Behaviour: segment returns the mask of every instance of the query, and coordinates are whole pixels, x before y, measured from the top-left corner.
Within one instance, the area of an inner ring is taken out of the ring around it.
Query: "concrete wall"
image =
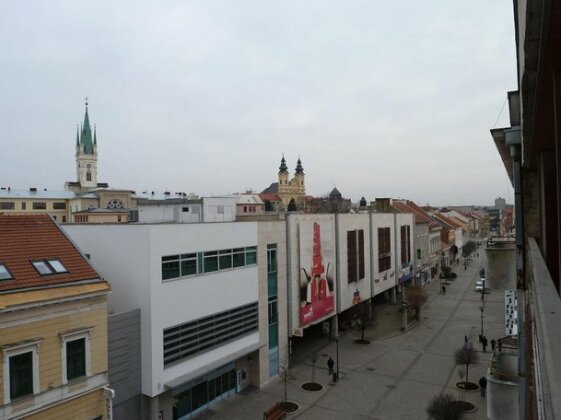
[[[113,402],[114,420],[127,420],[132,418],[141,419],[141,357],[140,308],[127,312],[110,315],[108,319],[108,333],[109,377],[110,387],[115,390],[115,398]]]
[[[198,223],[202,221],[202,203],[185,203],[181,204],[160,204],[138,205],[138,215],[140,223],[165,222],[188,223]],[[188,208],[188,211],[183,211],[184,208]]]
[[[203,222],[230,222],[235,220],[236,216],[236,197],[203,197]]]
[[[514,242],[496,242],[491,246],[487,246],[485,249],[487,263],[485,272],[486,276],[486,287],[491,289],[500,290],[516,290],[516,247]]]

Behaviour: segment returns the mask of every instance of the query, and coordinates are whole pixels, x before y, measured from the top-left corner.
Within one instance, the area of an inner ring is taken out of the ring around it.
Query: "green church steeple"
[[[88,103],[86,100],[86,105],[84,121],[82,128],[80,139],[80,145],[83,146],[84,154],[93,154],[94,152],[92,138],[92,134],[89,120],[88,109]]]

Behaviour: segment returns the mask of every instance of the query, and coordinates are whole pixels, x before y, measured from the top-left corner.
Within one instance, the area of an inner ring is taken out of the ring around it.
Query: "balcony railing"
[[[527,372],[527,375],[534,374],[535,397],[538,419],[561,419],[561,300],[552,279],[535,239],[528,238],[527,259],[528,293],[531,329],[533,337],[528,337],[532,342],[534,372]]]

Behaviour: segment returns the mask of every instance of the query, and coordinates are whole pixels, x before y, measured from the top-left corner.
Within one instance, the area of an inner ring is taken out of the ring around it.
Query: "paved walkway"
[[[354,331],[342,337],[339,344],[340,378],[338,384],[331,384],[331,379],[325,367],[328,355],[335,356],[335,343],[327,344],[321,351],[316,370],[316,381],[324,384],[324,390],[313,393],[301,390],[300,385],[311,380],[311,364],[305,359],[292,368],[288,386],[288,399],[299,404],[300,410],[288,417],[315,420],[343,419],[347,420],[380,419],[394,419],[415,420],[427,418],[426,408],[431,398],[445,391],[459,399],[459,394],[455,384],[461,380],[457,370],[466,368],[454,364],[453,353],[464,344],[464,336],[469,336],[480,353],[480,363],[469,368],[469,380],[475,382],[486,373],[491,356],[490,349],[483,353],[478,338],[481,326],[481,294],[474,291],[474,283],[479,277],[479,271],[483,264],[481,252],[480,258],[470,263],[466,271],[462,265],[455,265],[453,269],[459,277],[449,284],[445,295],[440,294],[440,285],[438,279],[426,287],[430,298],[422,310],[420,322],[407,332],[376,339],[379,334],[372,330],[366,337],[375,339],[368,346],[353,343],[360,333]],[[259,390],[236,396],[215,405],[205,418],[234,420],[262,419],[262,413],[275,402],[283,399],[283,385],[280,380]],[[504,297],[503,291],[493,291],[485,296],[484,333],[490,341],[503,335]],[[465,399],[478,407],[477,412],[464,414],[463,419],[486,419],[485,399],[477,392],[466,392]],[[391,322],[395,323],[396,317],[390,314]],[[379,325],[385,315],[379,315]]]

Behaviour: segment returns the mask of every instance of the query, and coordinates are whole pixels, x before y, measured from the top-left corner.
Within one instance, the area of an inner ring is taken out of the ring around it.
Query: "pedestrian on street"
[[[331,375],[333,374],[334,362],[332,358],[330,356],[327,362],[327,364],[329,372],[328,374]]]
[[[485,398],[486,394],[487,379],[484,376],[479,379],[479,383],[481,394],[482,397]]]
[[[471,339],[467,339],[469,340],[465,343],[465,347],[467,350],[471,350],[473,348],[473,344]]]
[[[445,286],[442,286],[442,294],[445,295],[446,291],[446,290]]]
[[[487,338],[484,336],[483,335],[482,342],[483,352],[486,352],[486,349],[488,342]]]
[[[496,340],[494,339],[491,340],[491,345],[492,351],[494,351],[496,344]]]

